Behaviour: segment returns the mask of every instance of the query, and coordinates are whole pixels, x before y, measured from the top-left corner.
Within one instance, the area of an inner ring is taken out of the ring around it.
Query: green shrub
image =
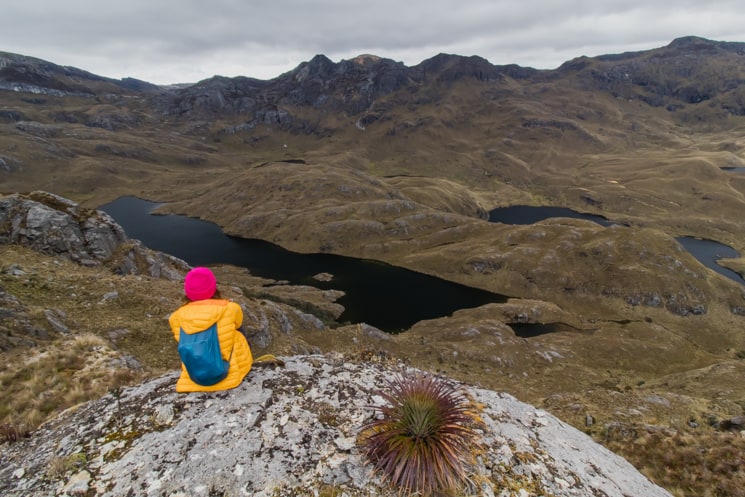
[[[452,384],[430,375],[417,374],[406,376],[400,376],[387,383],[388,391],[378,392],[389,404],[382,406],[375,406],[376,416],[374,420],[363,427],[359,441],[365,457],[391,483],[406,492],[428,495],[438,490],[457,489],[467,481],[467,466],[472,461],[477,442],[473,426],[480,419],[472,409],[472,403]]]

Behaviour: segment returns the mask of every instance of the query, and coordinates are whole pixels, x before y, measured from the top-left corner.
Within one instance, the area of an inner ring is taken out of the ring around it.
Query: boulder
[[[108,263],[116,272],[123,274],[146,274],[178,281],[189,267],[185,262],[174,257],[147,249],[137,240],[130,240],[121,226],[103,211],[87,209],[68,199],[46,192],[36,191],[28,194],[17,193],[0,197],[0,243],[12,243],[26,246],[45,254],[64,257],[85,266],[100,266]]]
[[[176,371],[62,413],[28,438],[0,446],[0,495],[25,497],[80,494],[90,496],[171,496],[250,495],[255,496],[312,495],[333,490],[333,495],[389,495],[391,490],[363,458],[356,441],[362,426],[376,414],[372,406],[383,405],[379,394],[387,379],[408,369],[402,365],[388,362],[350,362],[340,355],[312,355],[285,357],[285,367],[254,369],[236,389],[220,392],[188,394],[175,393]],[[481,410],[482,425],[477,429],[483,450],[477,456],[466,495],[491,496],[551,495],[555,497],[584,495],[670,497],[669,493],[653,484],[626,461],[548,413],[524,403],[507,394],[455,383]]]
[[[117,246],[128,240],[123,229],[104,213],[82,209],[75,203],[67,199],[46,192],[35,192],[29,195],[17,194],[9,195],[0,199],[0,242],[25,245],[50,255],[63,255],[72,260],[90,266],[99,265],[113,254]]]

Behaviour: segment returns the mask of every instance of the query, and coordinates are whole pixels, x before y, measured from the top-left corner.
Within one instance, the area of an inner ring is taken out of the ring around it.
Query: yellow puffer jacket
[[[176,385],[177,392],[214,391],[230,389],[239,385],[250,370],[253,363],[253,359],[250,348],[244,336],[238,329],[242,323],[243,314],[239,305],[228,300],[209,299],[190,302],[176,310],[169,318],[169,323],[176,341],[179,342],[180,328],[186,333],[193,333],[204,330],[216,322],[222,356],[226,360],[230,359],[230,365],[227,376],[215,385],[207,386],[200,385],[191,380],[185,367],[182,362],[182,373]]]

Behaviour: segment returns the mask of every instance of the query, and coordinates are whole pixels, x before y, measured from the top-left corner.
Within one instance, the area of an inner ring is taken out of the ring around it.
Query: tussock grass
[[[28,358],[21,357],[0,373],[0,387],[3,391],[4,402],[0,407],[0,436],[7,441],[13,441],[27,434],[55,413],[83,402],[101,397],[109,391],[141,380],[143,375],[122,365],[118,354],[102,338],[89,334],[61,340],[45,346],[39,355]]]
[[[23,437],[59,411],[100,396],[115,388],[141,381],[147,375],[164,371],[168,361],[168,354],[162,351],[172,344],[164,339],[160,348],[154,345],[160,337],[167,338],[164,300],[153,300],[152,294],[168,295],[168,291],[152,291],[153,287],[141,278],[116,276],[104,268],[84,268],[63,259],[49,257],[19,246],[1,245],[0,290],[18,300],[11,319],[0,322],[3,335],[19,340],[17,345],[0,352],[0,387],[3,392],[3,402],[0,406],[0,440],[12,441]],[[53,330],[47,318],[48,313],[54,315],[68,329],[63,333]],[[114,290],[120,295],[116,301],[103,301],[102,296]],[[123,356],[137,357],[136,362],[127,364]],[[155,288],[164,282],[153,281]]]
[[[696,430],[680,431],[648,426],[619,425],[605,431],[604,445],[625,457],[650,479],[665,488],[678,497],[745,497],[745,437],[742,433],[724,432],[717,431],[709,427],[701,427]]]

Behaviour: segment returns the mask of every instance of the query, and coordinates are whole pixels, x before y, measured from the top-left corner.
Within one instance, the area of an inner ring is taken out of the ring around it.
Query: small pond
[[[407,329],[418,321],[451,315],[456,310],[475,307],[494,302],[506,302],[506,297],[380,262],[328,254],[301,254],[292,252],[265,241],[226,236],[218,225],[197,219],[175,215],[153,215],[149,213],[159,204],[131,197],[124,197],[98,208],[110,215],[122,226],[129,237],[140,240],[151,249],[170,254],[182,259],[192,266],[218,264],[228,264],[247,268],[253,275],[286,282],[293,285],[310,285],[318,288],[340,290],[346,293],[337,302],[346,308],[339,322],[367,323],[387,332],[394,333]],[[329,273],[334,276],[331,282],[319,281],[312,277],[320,273]]]
[[[745,284],[745,280],[736,272],[717,263],[717,260],[724,258],[739,258],[740,254],[733,248],[715,241],[686,236],[676,238],[677,241],[703,264],[716,272],[741,284]]]
[[[548,206],[527,206],[520,205],[494,209],[490,212],[489,221],[519,225],[530,224],[554,217],[563,217],[589,220],[605,226],[617,224],[603,216],[583,213],[568,208]],[[740,258],[739,252],[730,247],[715,241],[691,237],[679,237],[675,239],[705,266],[741,284],[745,284],[745,280],[736,272],[718,264],[717,260],[724,258]]]
[[[503,207],[491,210],[489,214],[489,221],[515,225],[523,225],[532,224],[550,218],[564,217],[569,218],[589,220],[605,226],[609,226],[614,223],[603,216],[578,212],[569,208],[550,206],[530,206],[519,205],[515,206]]]

